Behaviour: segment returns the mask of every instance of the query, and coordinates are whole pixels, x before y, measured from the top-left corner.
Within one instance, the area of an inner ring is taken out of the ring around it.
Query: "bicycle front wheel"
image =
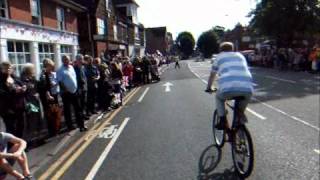
[[[237,172],[240,177],[245,178],[249,177],[252,172],[254,163],[254,152],[252,139],[250,134],[248,130],[245,125],[240,125],[235,131],[233,134],[232,149],[233,162],[235,167],[236,172]]]
[[[224,129],[222,130],[217,129],[216,126],[220,121],[220,119],[218,117],[217,111],[216,109],[213,115],[213,120],[212,127],[215,144],[220,148],[223,147],[225,140],[225,131]]]

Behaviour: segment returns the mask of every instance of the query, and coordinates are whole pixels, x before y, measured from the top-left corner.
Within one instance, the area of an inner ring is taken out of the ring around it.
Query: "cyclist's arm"
[[[216,76],[216,72],[213,72],[213,70],[210,74],[208,81],[207,88],[208,89],[212,89],[212,85]]]

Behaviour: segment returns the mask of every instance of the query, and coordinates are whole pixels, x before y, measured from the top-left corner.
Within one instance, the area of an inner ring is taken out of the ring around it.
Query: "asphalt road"
[[[210,62],[201,62],[187,61],[182,63],[181,69],[175,70],[173,66],[163,73],[161,82],[141,87],[115,116],[107,119],[110,123],[104,126],[102,133],[96,130],[89,130],[94,138],[81,144],[72,155],[74,160],[69,159],[57,167],[51,178],[70,180],[77,179],[118,180],[174,180],[199,179],[199,159],[203,153],[221,157],[218,165],[210,174],[211,179],[238,179],[234,173],[230,148],[228,144],[219,152],[214,146],[211,128],[211,119],[212,113],[215,108],[214,96],[204,93],[205,85],[210,69]],[[255,96],[249,106],[247,114],[249,120],[248,127],[253,137],[255,149],[255,160],[254,171],[249,179],[266,180],[279,179],[302,180],[319,180],[319,103],[320,77],[306,73],[280,72],[268,69],[258,68],[252,68],[256,86]],[[83,149],[84,144],[88,144]]]

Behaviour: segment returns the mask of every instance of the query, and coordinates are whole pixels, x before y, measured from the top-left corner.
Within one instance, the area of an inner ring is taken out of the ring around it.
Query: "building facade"
[[[84,7],[70,0],[0,0],[0,61],[9,61],[14,65],[17,76],[19,75],[24,64],[31,63],[35,65],[37,74],[40,74],[42,67],[42,62],[44,58],[49,58],[53,60],[58,68],[62,64],[61,57],[67,55],[74,59],[79,49],[78,36],[78,25],[77,13],[85,11]]]
[[[127,27],[127,54],[129,57],[140,56],[144,56],[145,54],[145,31],[144,27],[140,22],[139,24],[138,15],[138,11],[139,5],[134,1],[136,0],[114,0],[114,3],[118,13],[118,16],[126,18],[125,19],[125,20]]]
[[[170,53],[170,51],[173,47],[173,38],[171,33],[167,32],[167,28],[165,27],[157,27],[153,28],[146,28],[146,52],[149,54],[153,54],[159,51],[164,55],[169,55]]]
[[[121,54],[125,56],[144,55],[144,28],[138,21],[137,14],[138,4],[133,0],[75,0],[80,4],[88,8],[88,12],[81,13],[78,18],[85,20],[78,23],[79,31],[80,53],[87,54],[104,58],[108,56],[114,56],[118,54]]]

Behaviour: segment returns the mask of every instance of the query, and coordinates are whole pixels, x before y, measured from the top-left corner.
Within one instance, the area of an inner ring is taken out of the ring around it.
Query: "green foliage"
[[[203,32],[200,36],[197,42],[197,46],[199,50],[204,56],[206,58],[210,58],[214,53],[218,53],[219,47],[218,41],[218,37],[215,32],[214,30],[208,30],[210,31]]]
[[[216,34],[219,40],[223,40],[222,39],[225,33],[225,28],[221,26],[215,26],[215,28],[214,26],[212,30],[216,33]]]
[[[193,52],[195,44],[195,41],[193,35],[189,32],[188,32],[184,31],[186,32],[181,32],[178,36],[176,40],[176,42],[178,46],[179,52],[180,50],[181,54],[182,52],[184,57],[189,57]]]
[[[282,40],[286,40],[289,42],[293,39],[295,35],[299,34],[305,35],[320,32],[320,0],[261,0],[257,5],[255,10],[254,10],[248,15],[253,17],[250,23],[251,28],[261,35],[269,36],[277,40],[278,42]]]

